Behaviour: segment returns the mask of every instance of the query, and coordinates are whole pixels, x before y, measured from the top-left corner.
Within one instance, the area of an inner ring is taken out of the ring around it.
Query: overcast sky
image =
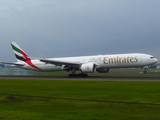
[[[12,50],[9,42],[15,41],[29,56],[34,57],[46,58],[49,57],[61,57],[78,56],[91,55],[106,54],[129,53],[143,53],[152,54],[160,60],[160,0],[0,0],[0,61],[12,62],[16,61]]]

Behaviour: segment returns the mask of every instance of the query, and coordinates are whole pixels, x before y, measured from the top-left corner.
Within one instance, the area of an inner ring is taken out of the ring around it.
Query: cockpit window
[[[154,59],[156,57],[150,57],[150,59]]]

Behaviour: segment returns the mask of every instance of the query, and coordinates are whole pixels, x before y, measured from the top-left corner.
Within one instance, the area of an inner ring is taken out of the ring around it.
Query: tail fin
[[[22,62],[20,61],[26,62],[27,60],[25,59],[29,56],[15,43],[16,42],[11,42],[11,47],[12,45],[13,50],[18,62]]]

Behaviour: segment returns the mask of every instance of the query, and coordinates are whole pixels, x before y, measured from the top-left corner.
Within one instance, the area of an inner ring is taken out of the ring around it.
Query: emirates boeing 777
[[[32,58],[27,55],[15,42],[11,42],[11,45],[13,49],[15,55],[17,59],[17,62],[13,63],[1,62],[4,64],[11,64],[11,66],[17,67],[29,70],[39,71],[43,72],[60,71],[70,71],[73,73],[68,75],[70,76],[74,76],[76,75],[75,72],[77,71],[81,71],[81,74],[77,75],[80,76],[87,76],[87,73],[92,73],[96,72],[101,73],[108,73],[111,68],[121,68],[140,67],[144,67],[144,75],[147,71],[146,70],[149,66],[158,62],[158,59],[151,55],[139,53],[125,54],[118,54],[106,55],[86,56],[74,57],[54,58],[41,59],[39,58]]]

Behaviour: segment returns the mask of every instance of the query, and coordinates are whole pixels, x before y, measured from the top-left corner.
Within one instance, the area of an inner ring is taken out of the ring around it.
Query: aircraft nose
[[[158,59],[156,58],[155,60],[157,64],[158,60]]]

